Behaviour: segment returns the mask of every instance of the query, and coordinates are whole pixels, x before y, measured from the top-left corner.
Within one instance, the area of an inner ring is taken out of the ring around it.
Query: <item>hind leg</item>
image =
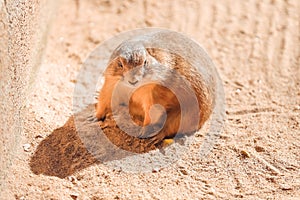
[[[165,111],[164,107],[161,106],[157,104],[156,104],[146,107],[146,108],[144,112],[144,116],[143,127],[139,136],[139,138],[148,138],[153,136],[159,132],[163,127],[167,117],[166,111]]]
[[[175,141],[171,138],[175,137],[178,131],[179,126],[180,122],[180,112],[175,109],[175,110],[168,112],[168,115],[164,125],[163,129],[159,131],[160,132],[155,135],[151,136],[149,143],[151,145],[158,145],[158,146],[162,144],[164,146],[172,143]],[[166,143],[165,141],[166,139]]]

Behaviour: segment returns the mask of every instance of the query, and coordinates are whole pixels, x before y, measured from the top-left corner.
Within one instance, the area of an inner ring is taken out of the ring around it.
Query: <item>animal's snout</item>
[[[141,74],[140,69],[134,69],[129,72],[128,73],[126,77],[127,81],[130,85],[135,86],[141,79]]]
[[[130,83],[132,85],[136,85],[134,84],[138,83],[138,80],[134,78],[130,79],[129,78],[128,83]]]

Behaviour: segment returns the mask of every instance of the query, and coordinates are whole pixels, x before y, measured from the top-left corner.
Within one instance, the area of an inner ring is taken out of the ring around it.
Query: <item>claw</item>
[[[143,127],[141,131],[138,136],[139,139],[145,139],[149,138],[153,136],[152,133],[153,131],[151,126],[149,125],[150,126]]]
[[[91,122],[95,122],[99,121],[97,117],[93,114],[94,115],[91,115],[87,117],[87,121]]]
[[[152,145],[159,146],[160,144],[163,140],[165,136],[164,137],[164,133],[159,133],[161,134],[156,135],[151,138],[150,137],[149,144],[150,145]]]
[[[150,123],[150,125],[143,127],[138,137],[138,138],[143,139],[151,138],[156,136],[159,132],[161,130],[161,126],[156,124],[152,124],[152,126]]]

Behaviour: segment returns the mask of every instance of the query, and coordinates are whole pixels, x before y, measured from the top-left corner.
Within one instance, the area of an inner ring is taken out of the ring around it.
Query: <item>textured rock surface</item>
[[[31,1],[19,0],[15,1],[7,0],[1,0],[0,3],[0,89],[1,93],[0,100],[0,125],[0,153],[1,151],[0,166],[1,170],[0,175],[0,184],[1,198],[5,197],[6,177],[9,173],[9,170],[20,146],[22,131],[22,117],[27,114],[24,108],[27,99],[28,91],[34,79],[37,69],[40,64],[42,54],[46,41],[46,35],[49,23],[50,12],[53,6],[45,1]]]

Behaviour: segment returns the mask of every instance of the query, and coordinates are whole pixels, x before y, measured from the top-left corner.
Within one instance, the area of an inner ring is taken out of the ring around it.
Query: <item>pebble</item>
[[[160,169],[158,168],[153,168],[152,171],[152,173],[156,173],[160,171]]]
[[[78,198],[79,194],[77,193],[73,193],[69,195],[71,196],[71,198],[75,200]]]
[[[250,158],[250,154],[246,151],[245,150],[241,150],[241,155],[247,158]]]
[[[209,189],[208,194],[213,195],[215,194],[215,189],[214,188],[210,188],[210,191]]]
[[[75,79],[71,79],[70,82],[75,83],[77,83],[77,80]]]
[[[38,136],[35,136],[36,139],[41,138],[42,138],[44,137],[40,134],[36,135]]]
[[[259,146],[256,146],[254,147],[257,152],[265,152],[265,149],[263,147]]]
[[[188,172],[184,169],[180,169],[180,172],[184,175],[188,175]]]
[[[25,152],[29,152],[30,150],[31,145],[27,143],[28,144],[24,144],[23,147],[23,148]]]
[[[68,179],[70,182],[75,183],[76,182],[76,178],[73,176],[69,176]]]
[[[280,187],[281,190],[292,190],[292,187],[291,186],[286,184],[282,184]]]

